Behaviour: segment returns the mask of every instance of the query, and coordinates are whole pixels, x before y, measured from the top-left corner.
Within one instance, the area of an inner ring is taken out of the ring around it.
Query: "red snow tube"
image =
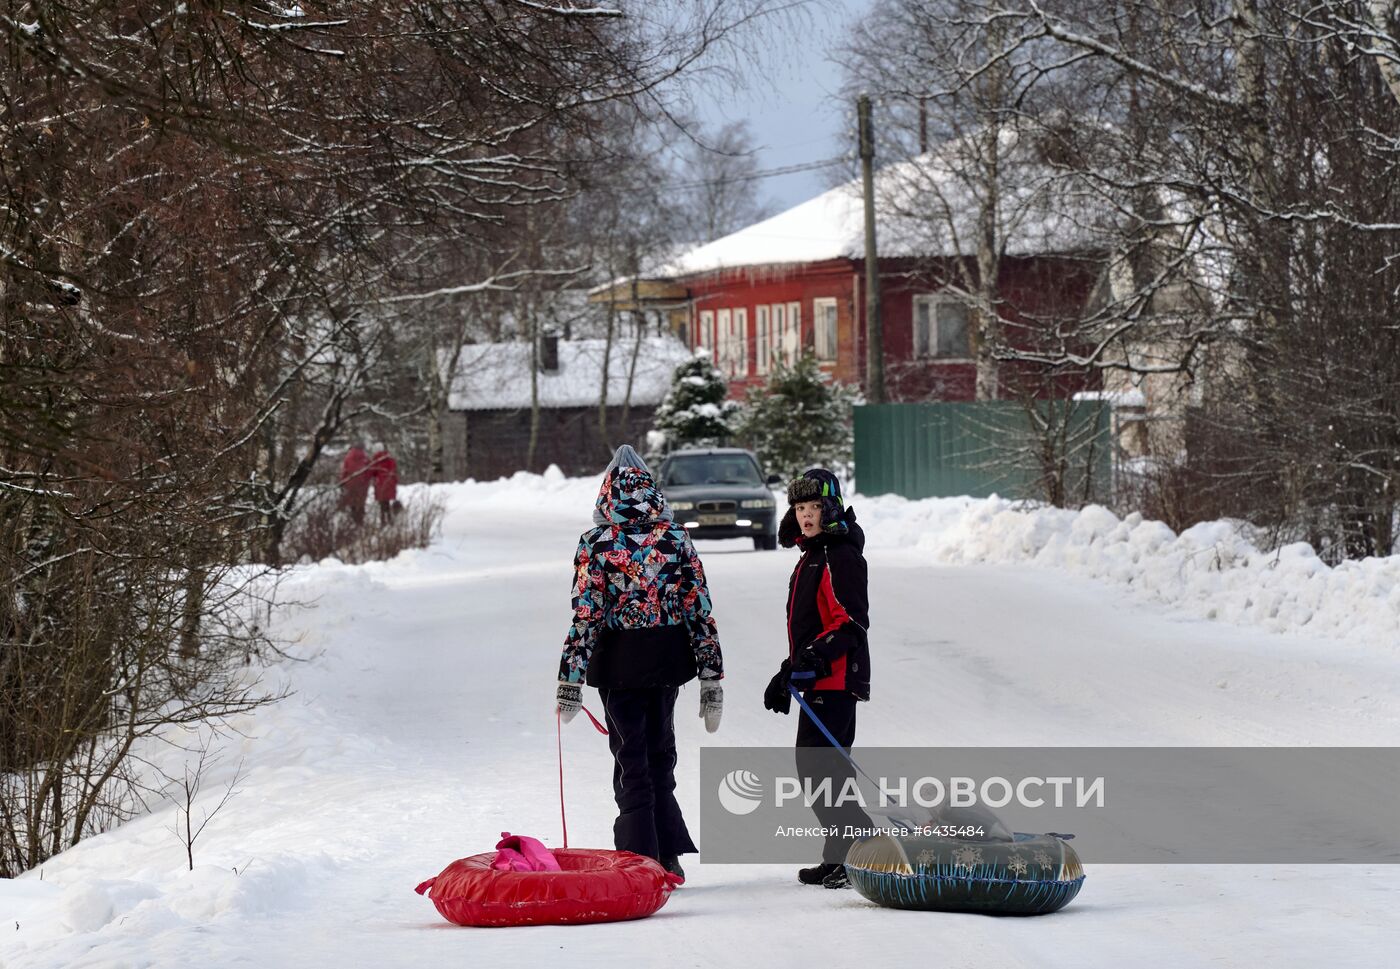
[[[427,892],[440,914],[449,921],[462,926],[500,926],[589,923],[640,919],[651,915],[662,907],[678,881],[651,858],[624,851],[589,849],[553,849],[562,871],[502,871],[491,868],[495,852],[478,854],[452,862],[442,873],[416,887],[418,894]]]

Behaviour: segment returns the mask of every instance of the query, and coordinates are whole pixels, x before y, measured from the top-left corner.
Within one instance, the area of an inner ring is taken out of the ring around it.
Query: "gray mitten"
[[[556,697],[558,713],[564,723],[570,722],[582,707],[582,693],[580,684],[564,682],[560,681],[558,685]]]
[[[713,733],[718,730],[722,716],[723,700],[723,689],[719,682],[714,680],[701,682],[699,717],[704,719],[707,732]]]

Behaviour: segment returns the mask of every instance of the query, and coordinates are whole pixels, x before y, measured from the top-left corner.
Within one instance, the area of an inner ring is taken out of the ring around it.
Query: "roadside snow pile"
[[[580,478],[567,478],[557,465],[551,464],[545,472],[538,474],[521,471],[507,478],[479,482],[472,480],[434,485],[418,485],[413,487],[429,488],[446,499],[449,515],[458,512],[474,513],[479,508],[514,510],[544,502],[550,505],[563,504],[562,510],[578,511],[573,500],[582,496],[585,500],[583,517],[587,518],[597,494],[605,460],[599,462],[598,475]]]
[[[1217,521],[1197,524],[1178,535],[1164,524],[1133,513],[1122,519],[1107,509],[1093,504],[1079,511],[1045,508],[1028,510],[1006,499],[941,498],[911,501],[893,496],[854,498],[873,547],[915,547],[946,563],[1033,564],[1122,583],[1197,616],[1259,626],[1272,631],[1344,636],[1393,647],[1400,642],[1400,556],[1344,562],[1332,568],[1306,543],[1294,543],[1264,552],[1249,543],[1234,524]]]

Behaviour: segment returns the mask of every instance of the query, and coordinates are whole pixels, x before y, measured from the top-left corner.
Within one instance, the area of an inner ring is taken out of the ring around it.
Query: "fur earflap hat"
[[[788,504],[791,506],[801,502],[833,498],[838,511],[842,504],[842,500],[839,481],[833,473],[823,468],[813,468],[789,483],[787,491]]]
[[[792,547],[802,540],[800,528],[797,523],[794,506],[798,503],[808,501],[821,501],[821,527],[824,535],[843,535],[847,533],[850,516],[844,507],[839,480],[831,471],[823,468],[813,468],[791,482],[787,490],[789,507],[778,527],[778,541],[784,547]]]

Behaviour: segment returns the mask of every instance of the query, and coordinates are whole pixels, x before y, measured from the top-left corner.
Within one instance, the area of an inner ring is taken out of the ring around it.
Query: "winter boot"
[[[825,879],[837,872],[844,873],[844,865],[837,863],[823,863],[816,866],[800,869],[798,873],[799,880],[802,884],[811,885],[819,885],[824,884]]]
[[[846,869],[844,865],[840,865],[830,874],[822,880],[823,887],[829,889],[840,889],[849,888],[851,883]]]
[[[665,856],[660,861],[662,867],[668,872],[679,878],[682,885],[685,880],[685,872],[681,865],[677,856]]]

